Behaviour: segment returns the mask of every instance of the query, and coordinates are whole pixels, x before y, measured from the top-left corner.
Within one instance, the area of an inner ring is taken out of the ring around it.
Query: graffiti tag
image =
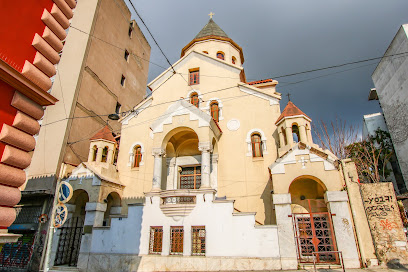
[[[391,230],[395,228],[398,228],[398,226],[395,222],[391,221],[390,222],[387,218],[386,220],[382,220],[381,219],[380,224],[383,228],[383,230]]]

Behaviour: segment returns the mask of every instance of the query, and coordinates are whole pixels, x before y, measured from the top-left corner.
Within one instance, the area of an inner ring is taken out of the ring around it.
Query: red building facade
[[[14,238],[12,234],[7,234],[7,228],[12,224],[16,217],[14,206],[20,201],[21,195],[19,188],[26,180],[24,169],[30,165],[31,159],[29,152],[35,148],[35,140],[33,136],[38,133],[40,126],[38,122],[44,114],[44,107],[56,104],[58,100],[47,92],[52,86],[52,78],[56,73],[55,65],[59,62],[64,40],[67,34],[66,30],[69,26],[76,4],[76,0],[38,0],[34,1],[14,0],[0,2],[1,15],[0,20],[0,155],[0,243],[8,242]]]

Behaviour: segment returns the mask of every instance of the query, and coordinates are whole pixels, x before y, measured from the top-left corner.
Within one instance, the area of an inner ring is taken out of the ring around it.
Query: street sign
[[[68,212],[67,208],[64,204],[60,203],[58,203],[55,209],[54,227],[58,228],[62,226],[65,222],[66,221],[68,216]]]
[[[71,185],[67,182],[63,181],[61,181],[58,190],[58,202],[61,203],[67,203],[71,198],[73,194],[73,189]]]

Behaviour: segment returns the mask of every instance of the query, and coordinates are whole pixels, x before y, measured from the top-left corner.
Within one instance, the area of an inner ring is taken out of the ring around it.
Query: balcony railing
[[[162,197],[162,205],[166,205],[183,204],[195,204],[196,202],[196,197],[194,196],[170,196],[168,197]]]

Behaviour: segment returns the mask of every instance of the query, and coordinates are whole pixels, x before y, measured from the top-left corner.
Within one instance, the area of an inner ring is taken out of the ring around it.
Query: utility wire
[[[176,73],[175,69],[174,68],[165,54],[161,48],[151,32],[138,12],[132,2],[132,0],[129,0],[130,3],[137,16],[138,16],[141,21],[146,28],[150,35],[161,52],[170,66],[173,70],[174,73]]]

